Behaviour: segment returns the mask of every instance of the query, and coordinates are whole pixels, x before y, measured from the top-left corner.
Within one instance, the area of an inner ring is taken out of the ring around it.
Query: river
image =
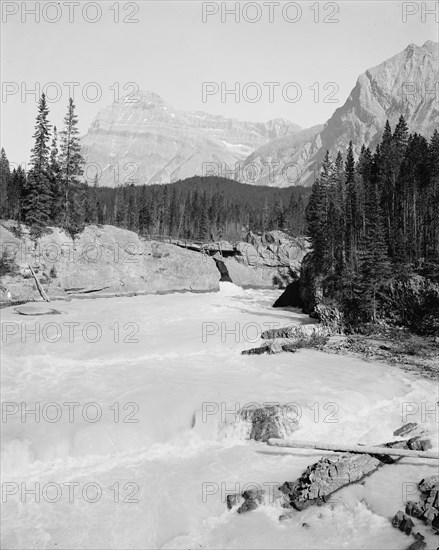
[[[395,439],[392,432],[406,422],[416,421],[435,434],[435,417],[424,413],[437,396],[436,384],[388,365],[308,350],[292,354],[242,356],[239,351],[258,345],[260,331],[272,327],[312,322],[297,310],[281,310],[270,307],[281,291],[243,290],[225,283],[219,293],[161,295],[51,303],[64,314],[35,317],[18,316],[11,307],[2,311],[2,525],[2,548],[99,549],[182,548],[358,548],[403,549],[409,545],[409,538],[392,527],[389,519],[408,499],[416,499],[414,486],[422,478],[436,473],[436,464],[407,459],[384,467],[363,482],[344,489],[324,507],[311,507],[288,521],[278,522],[280,510],[272,503],[242,516],[226,509],[225,496],[253,484],[265,488],[298,478],[305,468],[326,453],[321,451],[283,450],[245,439],[232,411],[249,403],[294,403],[301,420],[297,438],[332,442],[376,444]]]

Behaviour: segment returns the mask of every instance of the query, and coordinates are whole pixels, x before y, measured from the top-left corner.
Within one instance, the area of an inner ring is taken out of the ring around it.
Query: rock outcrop
[[[181,291],[218,291],[220,275],[213,259],[205,255],[160,242],[146,241],[133,232],[111,226],[88,226],[75,240],[58,228],[54,228],[36,241],[31,240],[25,227],[21,236],[17,235],[12,222],[3,222],[0,226],[2,249],[13,261],[14,269],[2,275],[1,282],[3,289],[1,299],[3,304],[42,300],[27,265],[32,265],[41,285],[51,299],[68,299],[72,296],[78,297],[147,294]]]
[[[412,501],[408,501],[405,508],[405,514],[401,509],[396,513],[392,520],[392,525],[407,535],[413,535],[415,540],[406,550],[424,550],[427,546],[424,535],[419,532],[415,533],[414,531],[416,524],[411,518],[422,521],[426,525],[432,528],[435,533],[439,535],[439,475],[434,475],[422,480],[418,486],[421,496],[420,501],[416,502]]]
[[[321,281],[321,277],[315,273],[313,267],[312,254],[310,251],[302,258],[300,270],[300,277],[298,281],[292,281],[283,293],[273,305],[273,307],[300,307],[304,313],[308,313],[316,317],[315,312],[315,306],[322,301],[323,297]]]
[[[270,231],[257,235],[251,232],[247,235],[245,241],[238,243],[235,248],[237,253],[231,258],[225,258],[225,264],[234,283],[244,287],[274,287],[284,288],[290,283],[298,278],[302,261],[310,248],[306,238],[293,238],[280,231]]]
[[[419,490],[421,494],[420,500],[418,502],[410,501],[406,503],[405,513],[410,516],[421,519],[427,525],[431,526],[439,533],[439,475],[435,475],[422,480],[419,484]]]
[[[74,240],[59,228],[52,228],[35,241],[31,239],[28,229],[23,225],[19,231],[15,222],[0,222],[0,236],[2,243],[2,260],[0,288],[0,303],[4,304],[42,300],[28,265],[32,265],[40,284],[51,300],[74,297],[147,294],[182,291],[218,291],[220,281],[232,282],[239,286],[253,288],[266,288],[283,287],[298,276],[301,258],[306,252],[307,243],[302,239],[292,239],[280,232],[275,231],[266,233],[259,237],[252,234],[247,238],[257,244],[244,242],[224,247],[232,256],[217,254],[210,256],[203,247],[203,253],[168,243],[147,240],[133,232],[112,226],[88,226]],[[246,245],[250,246],[254,254],[246,254]]]
[[[399,460],[389,456],[351,453],[343,453],[330,458],[326,457],[311,465],[304,472],[296,481],[283,483],[273,497],[279,502],[281,507],[291,510],[280,516],[279,520],[284,520],[312,505],[322,505],[336,492],[349,485],[360,481],[374,472],[385,464],[393,464]],[[244,492],[240,495],[232,495],[227,504],[229,509],[239,504],[238,513],[253,510],[268,500],[265,490]],[[426,447],[430,445],[429,441],[413,438],[412,440],[392,442],[380,445],[381,447],[413,449],[420,445]],[[429,506],[437,502],[437,486],[431,482],[428,486],[429,494],[427,501]],[[428,517],[433,517],[433,513]]]
[[[244,408],[239,411],[239,417],[238,421],[245,422],[248,426],[248,438],[257,441],[266,442],[271,438],[287,438],[293,433],[299,429],[299,423],[297,411],[293,407],[286,405],[265,405],[257,408],[252,407]]]

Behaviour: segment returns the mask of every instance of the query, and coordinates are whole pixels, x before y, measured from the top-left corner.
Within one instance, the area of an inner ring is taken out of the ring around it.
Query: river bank
[[[338,335],[331,337],[322,349],[327,353],[333,353],[353,357],[359,357],[368,361],[377,361],[398,367],[405,371],[420,375],[433,380],[439,380],[439,339],[435,337],[425,337],[413,334],[405,330],[395,329],[386,333],[367,336],[357,335],[342,336]]]

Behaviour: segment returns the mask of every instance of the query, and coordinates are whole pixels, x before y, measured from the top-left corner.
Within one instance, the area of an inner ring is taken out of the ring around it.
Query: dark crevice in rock
[[[224,262],[216,258],[213,258],[221,276],[220,278],[220,282],[228,282],[233,283],[233,282],[230,276],[227,268]]]

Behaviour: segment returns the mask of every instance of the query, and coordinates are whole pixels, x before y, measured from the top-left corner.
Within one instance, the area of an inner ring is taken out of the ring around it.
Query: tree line
[[[334,160],[327,151],[320,174],[314,183],[306,213],[309,235],[312,245],[311,265],[313,272],[321,278],[323,295],[326,300],[335,299],[352,324],[376,322],[386,313],[384,309],[389,306],[388,296],[397,287],[402,288],[416,274],[439,282],[439,135],[436,130],[430,140],[416,133],[410,134],[403,116],[401,116],[393,132],[387,120],[382,138],[374,152],[363,145],[358,161],[354,159],[352,142],[350,143],[344,161],[340,151]],[[402,319],[410,313],[402,301],[399,315]]]
[[[205,242],[216,240],[228,240],[232,241],[242,238],[242,232],[281,229],[296,235],[305,233],[305,212],[310,189],[299,187],[284,189],[278,189],[241,184],[235,181],[215,176],[205,177],[196,176],[170,184],[146,186],[137,186],[131,185],[114,188],[102,187],[93,187],[91,201],[93,214],[88,223],[111,224],[137,232],[142,235],[160,235]]]
[[[80,151],[80,143],[77,117],[73,101],[70,97],[63,128],[58,137],[57,128],[49,123],[49,111],[45,95],[43,93],[38,104],[38,110],[33,137],[34,145],[31,151],[30,167],[27,172],[20,166],[11,172],[6,154],[2,147],[0,158],[0,215],[29,225],[33,235],[39,236],[49,224],[61,226],[73,235],[80,230],[82,222],[81,216],[86,198],[86,186],[83,179],[84,160]]]
[[[137,232],[143,235],[171,235],[177,238],[205,241],[222,239],[229,240],[240,239],[244,230],[260,231],[274,229],[286,230],[296,235],[304,234],[306,226],[305,212],[310,190],[302,187],[282,189],[247,185],[223,178],[197,176],[170,184],[149,186],[123,185],[113,188],[99,187],[97,176],[90,186],[84,176],[85,162],[82,155],[75,104],[70,99],[62,130],[58,136],[57,128],[51,126],[46,98],[43,93],[39,101],[29,168],[27,172],[20,166],[11,171],[5,151],[1,149],[0,162],[0,217],[12,219],[30,226],[32,235],[38,238],[49,226],[60,226],[75,237],[87,224],[110,224]]]

